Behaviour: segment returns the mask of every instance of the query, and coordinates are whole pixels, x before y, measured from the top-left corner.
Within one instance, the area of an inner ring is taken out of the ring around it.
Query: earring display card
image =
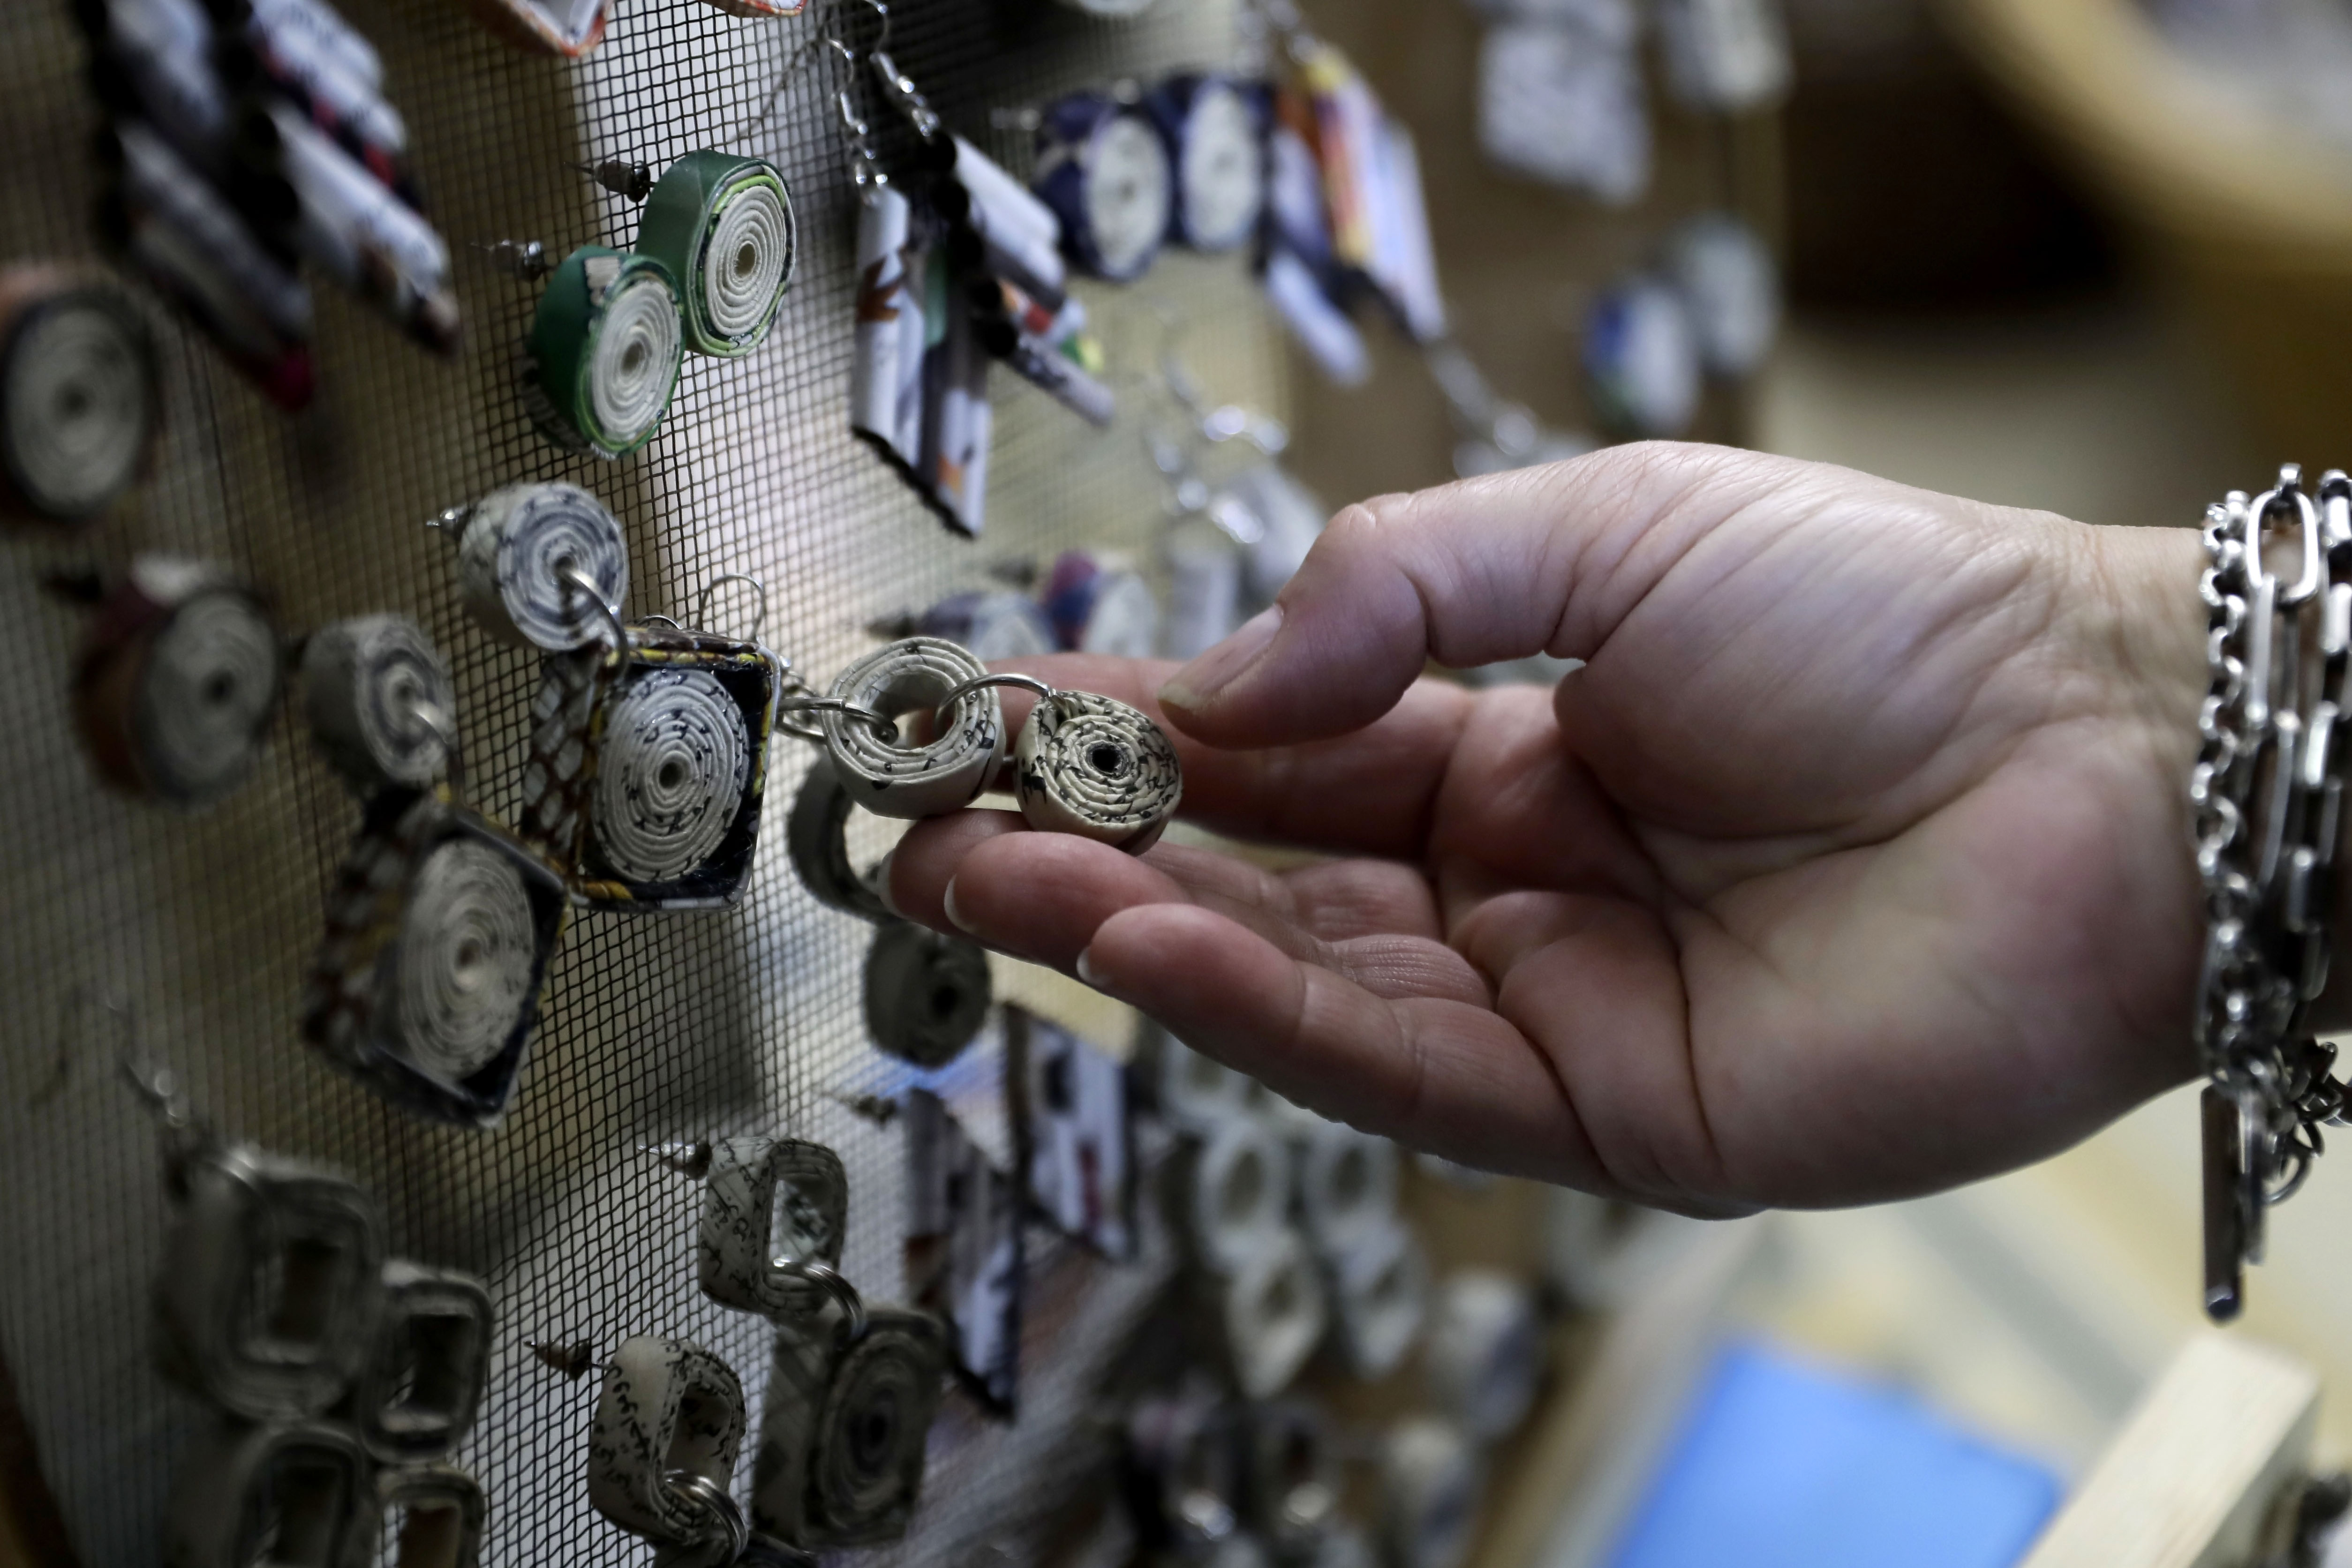
[[[112,581],[139,553],[212,562],[260,591],[280,639],[375,612],[413,620],[446,663],[470,804],[484,819],[523,827],[544,645],[494,637],[467,612],[461,552],[425,522],[518,484],[581,486],[617,522],[618,552],[580,558],[631,622],[686,611],[719,574],[746,571],[768,585],[766,636],[818,684],[880,646],[866,625],[990,583],[983,560],[850,431],[860,215],[815,16],[752,21],[704,4],[614,5],[596,0],[333,0],[379,63],[465,323],[454,359],[422,351],[327,273],[254,243],[237,208],[149,120],[121,122],[123,162],[92,151],[103,121],[71,6],[0,4],[0,252],[96,276],[128,299],[153,339],[157,412],[151,458],[120,504],[68,543],[12,524],[0,570],[0,632],[15,746],[0,756],[14,824],[0,860],[0,974],[31,1049],[0,1054],[0,1135],[16,1202],[0,1207],[0,1341],[67,1544],[86,1568],[132,1568],[160,1556],[177,1459],[203,1439],[197,1406],[151,1365],[148,1292],[172,1218],[147,1136],[92,1026],[62,1030],[76,995],[121,993],[145,1043],[225,1134],[342,1170],[382,1204],[389,1249],[479,1278],[497,1309],[480,1413],[448,1460],[482,1485],[481,1562],[625,1568],[647,1549],[590,1506],[581,1469],[596,1376],[568,1383],[526,1347],[586,1343],[599,1364],[641,1330],[705,1345],[740,1373],[761,1411],[774,1329],[703,1295],[694,1265],[700,1189],[637,1153],[644,1145],[782,1134],[835,1146],[852,1195],[840,1269],[875,1301],[903,1301],[904,1127],[871,1125],[832,1099],[924,1076],[875,1050],[866,1027],[865,962],[874,927],[818,905],[793,874],[781,820],[750,843],[739,899],[725,913],[656,920],[576,906],[545,965],[527,1057],[494,1134],[423,1122],[340,1071],[299,1037],[303,997],[359,811],[282,700],[236,786],[202,812],[163,811],[93,785],[67,702],[84,615],[38,590],[45,570],[89,564]],[[564,452],[530,424],[512,369],[547,283],[500,270],[497,246],[634,250],[644,209],[578,171],[615,157],[662,171],[705,147],[772,163],[792,193],[799,260],[764,340],[746,356],[687,356],[657,433],[620,460]],[[1040,1457],[1033,1432],[1087,1448],[1087,1384],[1162,1276],[1148,1258],[1116,1269],[1076,1255],[1036,1286],[1054,1339],[1024,1370],[1021,1427],[945,1419],[933,1433],[921,1501],[874,1568],[965,1568],[998,1539],[1024,1561],[1086,1479],[1085,1466]],[[962,133],[1018,181],[1031,175],[1030,136],[990,128],[988,108],[1228,64],[1237,39],[1234,0],[1186,0],[1117,24],[1045,7],[894,2],[890,51]],[[1161,483],[1149,465],[1013,373],[992,377],[987,557],[1048,561],[1077,547],[1125,551],[1151,573]],[[1244,256],[1168,251],[1147,280],[1153,298],[1190,320],[1185,355],[1221,397],[1284,413],[1288,373]],[[602,615],[543,592],[539,539],[509,517],[520,574],[486,573],[509,621],[545,610],[544,635],[606,636]],[[180,264],[267,371],[306,365],[310,406],[290,416],[270,397],[297,380],[250,381],[176,297],[159,297],[149,265]],[[1142,301],[1082,279],[1072,292],[1115,351]],[[767,808],[787,806],[813,754],[795,741],[772,749]],[[527,52],[484,26],[483,13],[541,21],[557,45]],[[914,161],[913,137],[866,96],[892,171]],[[121,192],[129,263],[90,220],[109,191]],[[522,873],[534,923],[564,901],[561,883]],[[860,820],[852,842],[860,869],[888,850],[887,831]]]

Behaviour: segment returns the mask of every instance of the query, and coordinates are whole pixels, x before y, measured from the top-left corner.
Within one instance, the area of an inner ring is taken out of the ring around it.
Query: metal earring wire
[[[746,583],[757,591],[759,608],[749,634],[744,640],[757,643],[769,612],[769,597],[763,582],[757,577],[744,573],[727,573],[714,579],[698,595],[694,615],[695,630],[708,631],[709,609],[719,589],[730,583]]]

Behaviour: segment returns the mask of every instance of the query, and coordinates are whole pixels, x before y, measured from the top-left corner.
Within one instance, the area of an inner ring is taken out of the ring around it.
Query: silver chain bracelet
[[[2335,1050],[2309,1034],[2306,1013],[2326,983],[2332,885],[2347,750],[2336,738],[2352,639],[2352,478],[2331,471],[2315,498],[2303,489],[2300,468],[2287,465],[2274,488],[2253,499],[2235,491],[2206,515],[2209,693],[2200,712],[2200,749],[2189,789],[2207,934],[2194,1035],[2210,1083],[2202,1094],[2205,1307],[2214,1320],[2232,1319],[2242,1306],[2244,1265],[2262,1261],[2264,1210],[2297,1191],[2323,1147],[2321,1124],[2344,1119],[2346,1088],[2333,1074]],[[2275,573],[2273,558],[2296,573],[2290,582]]]

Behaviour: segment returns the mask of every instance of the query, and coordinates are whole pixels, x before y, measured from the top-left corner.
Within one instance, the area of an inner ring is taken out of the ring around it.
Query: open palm
[[[1943,1186],[2052,1152],[2188,1072],[2197,909],[2181,800],[2203,674],[2196,536],[2185,529],[2107,529],[1927,494],[1843,470],[1718,449],[1652,444],[1349,508],[1339,517],[1276,607],[1168,683],[1171,667],[1073,656],[1021,664],[1060,686],[1101,691],[1143,706],[1181,738],[1188,818],[1235,836],[1322,851],[1328,858],[1279,874],[1203,849],[1167,843],[1139,859],[984,810],[921,823],[892,858],[888,895],[906,915],[1080,976],[1155,1017],[1188,1043],[1323,1113],[1466,1163],[1702,1213],[1873,1200]],[[1469,667],[1543,651],[1587,661],[1557,687],[1471,691],[1421,676],[1428,660]]]

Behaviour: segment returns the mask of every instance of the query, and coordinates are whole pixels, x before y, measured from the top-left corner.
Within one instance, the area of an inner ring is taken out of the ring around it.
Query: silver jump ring
[[[708,631],[709,610],[718,590],[728,583],[748,583],[758,592],[759,610],[746,641],[757,643],[768,613],[768,593],[763,582],[757,577],[743,573],[728,573],[716,578],[704,587],[696,601],[695,620],[696,629]]]
[[[937,705],[939,710],[944,712],[950,709],[967,695],[988,687],[1015,687],[1032,692],[1044,700],[1057,701],[1062,694],[1039,678],[1017,673],[992,673],[962,683],[953,687]]]
[[[780,1259],[773,1263],[780,1271],[824,1289],[844,1310],[846,1316],[846,1340],[853,1343],[864,1337],[868,1328],[867,1312],[860,1294],[851,1283],[835,1269],[820,1261]]]
[[[597,612],[603,615],[614,635],[616,648],[625,651],[630,646],[632,639],[615,607],[604,600],[597,585],[576,562],[565,562],[557,568],[558,580],[585,596]]]
[[[728,1545],[722,1563],[731,1564],[740,1558],[749,1542],[749,1528],[740,1506],[726,1489],[701,1473],[682,1469],[663,1471],[662,1479],[666,1487],[709,1514]]]
[[[884,739],[895,741],[898,731],[895,721],[873,710],[852,704],[844,699],[827,696],[810,696],[786,699],[779,703],[779,710],[796,713],[832,712],[865,721]],[[779,724],[789,733],[823,743],[828,739],[821,729]]]
[[[416,720],[439,739],[445,750],[448,780],[453,803],[461,808],[467,806],[467,798],[461,740],[451,716],[438,705],[420,700],[410,703],[410,711]]]

